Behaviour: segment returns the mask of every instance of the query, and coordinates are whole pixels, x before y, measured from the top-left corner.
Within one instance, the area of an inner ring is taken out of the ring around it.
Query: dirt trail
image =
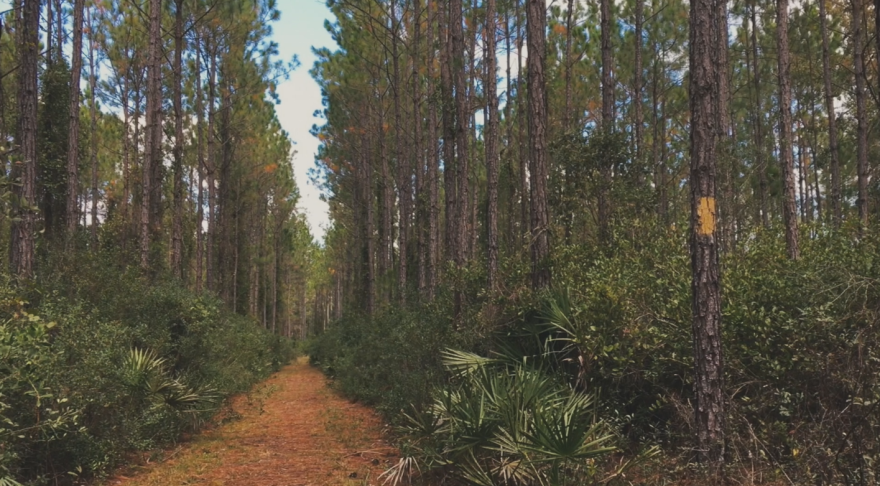
[[[329,389],[324,376],[301,359],[278,372],[247,395],[234,398],[225,423],[199,435],[176,449],[164,452],[165,460],[138,467],[103,483],[108,486],[242,485],[247,486],[377,485],[382,483],[378,478],[396,452],[382,438],[382,423],[373,411],[361,405],[352,404]]]

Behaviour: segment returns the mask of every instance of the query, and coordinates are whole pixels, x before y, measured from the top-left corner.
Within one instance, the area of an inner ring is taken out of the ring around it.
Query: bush
[[[15,479],[29,484],[66,483],[77,477],[99,475],[123,460],[128,451],[155,448],[176,440],[182,432],[191,431],[218,408],[223,397],[245,390],[291,359],[293,346],[285,339],[269,334],[250,319],[227,312],[216,298],[192,293],[173,282],[159,282],[151,286],[134,274],[121,274],[113,268],[86,259],[75,269],[67,268],[25,292],[4,281],[0,286],[0,478]]]
[[[554,248],[554,292],[535,296],[524,289],[523,265],[516,260],[504,262],[506,295],[490,300],[476,291],[471,269],[453,283],[466,291],[467,307],[457,329],[453,326],[452,309],[446,288],[437,303],[408,312],[384,311],[369,319],[350,316],[330,328],[309,347],[314,361],[329,370],[343,391],[380,407],[398,424],[411,403],[420,414],[436,409],[436,400],[457,382],[443,369],[440,354],[447,346],[491,357],[498,353],[530,357],[549,352],[546,368],[556,380],[597,397],[597,414],[627,437],[631,444],[660,443],[669,454],[687,462],[693,459],[690,261],[684,232],[639,222],[615,233],[614,247],[598,247],[587,244]],[[771,475],[786,476],[798,484],[876,484],[880,461],[880,283],[880,234],[855,235],[855,231],[834,233],[805,228],[811,237],[802,239],[802,258],[794,263],[787,259],[780,227],[744,235],[738,248],[723,257],[723,337],[728,414],[727,436],[731,462],[756,461]]]

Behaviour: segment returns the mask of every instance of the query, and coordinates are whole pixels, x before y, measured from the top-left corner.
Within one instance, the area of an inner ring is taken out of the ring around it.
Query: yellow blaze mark
[[[698,211],[698,215],[699,223],[697,229],[698,234],[703,235],[711,235],[715,232],[716,216],[716,212],[715,197],[702,197],[699,202]]]

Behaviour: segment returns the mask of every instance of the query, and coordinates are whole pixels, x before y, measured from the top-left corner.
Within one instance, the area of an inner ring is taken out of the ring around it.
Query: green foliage
[[[461,481],[479,484],[499,480],[503,471],[526,463],[502,463],[498,456],[503,430],[510,431],[518,410],[530,410],[533,391],[543,397],[594,396],[590,411],[627,439],[616,443],[625,449],[659,443],[668,453],[692,460],[692,412],[691,275],[685,231],[637,221],[615,229],[614,248],[598,248],[588,244],[556,246],[554,258],[554,292],[536,296],[514,286],[527,278],[515,260],[502,262],[510,290],[505,297],[485,301],[464,270],[457,278],[467,293],[464,325],[452,327],[452,305],[443,289],[434,304],[405,312],[385,309],[370,319],[352,315],[334,324],[308,348],[313,360],[333,375],[341,391],[380,407],[397,424],[405,417],[404,459],[390,475],[397,478],[430,470],[456,474]],[[805,227],[801,261],[787,260],[781,226],[743,235],[739,247],[723,257],[723,343],[729,410],[727,438],[733,460],[747,456],[799,484],[870,484],[880,456],[880,280],[880,235],[869,233],[857,238],[857,227],[834,232]],[[579,449],[564,439],[586,433],[586,424],[565,421],[561,397],[552,419],[533,410],[532,425],[549,426],[550,433],[509,434],[521,453],[537,454],[522,444],[566,457]],[[444,354],[447,345],[465,351]]]
[[[389,311],[370,320],[361,316],[349,316],[335,323],[326,332],[310,342],[307,348],[312,363],[320,366],[335,379],[334,385],[351,397],[375,406],[392,419],[414,404],[429,403],[433,386],[443,382],[446,376],[440,360],[440,351],[452,343],[464,343],[470,340],[467,336],[455,333],[450,320],[436,313]]]
[[[42,88],[39,106],[39,124],[38,143],[39,157],[40,211],[43,216],[45,232],[51,240],[62,229],[65,215],[68,173],[67,167],[69,119],[66,115],[70,109],[70,71],[64,59],[59,59],[46,66],[41,79]]]
[[[435,400],[431,405],[408,416],[408,424],[403,427],[405,457],[385,474],[391,479],[398,480],[411,473],[413,465],[425,476],[435,473],[450,474],[467,483],[487,486],[501,484],[582,484],[595,478],[598,472],[594,459],[613,452],[613,435],[607,425],[596,418],[593,397],[574,390],[526,360],[504,359],[488,359],[472,353],[448,350],[443,353],[445,367],[454,373],[454,379],[435,392]]]
[[[27,295],[4,281],[0,289],[0,418],[0,476],[36,485],[98,475],[119,462],[127,451],[154,448],[176,440],[182,432],[194,430],[217,409],[225,396],[245,390],[292,358],[292,346],[285,340],[265,331],[250,319],[227,312],[216,298],[191,292],[170,281],[147,285],[138,275],[123,273],[96,258],[81,256],[75,265],[56,261],[57,272],[31,290]]]

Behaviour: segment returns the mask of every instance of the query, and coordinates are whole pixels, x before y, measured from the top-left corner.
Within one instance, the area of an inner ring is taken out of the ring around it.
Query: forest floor
[[[376,413],[367,407],[349,402],[328,387],[327,380],[320,371],[309,366],[305,357],[284,368],[246,394],[233,398],[229,406],[216,417],[211,427],[175,448],[158,453],[142,454],[131,461],[140,464],[128,467],[101,484],[109,486],[243,485],[251,486],[378,485],[382,482],[378,477],[395,458],[396,451],[383,438],[383,425]]]

